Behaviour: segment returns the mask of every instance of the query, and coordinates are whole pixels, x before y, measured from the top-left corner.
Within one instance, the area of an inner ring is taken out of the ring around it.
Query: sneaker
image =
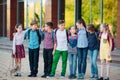
[[[89,78],[94,78],[94,75],[93,75]]]
[[[21,73],[15,73],[15,75],[13,76],[17,77],[21,77]]]
[[[77,78],[80,79],[82,79],[82,75],[80,74],[78,74]]]
[[[97,80],[103,80],[103,77],[101,77]]]
[[[46,78],[48,76],[44,74],[45,75],[40,76],[43,78]]]
[[[76,75],[72,75],[72,79],[75,79],[76,77]]]
[[[35,74],[32,74],[28,75],[28,77],[37,77],[37,75]]]
[[[103,80],[109,80],[109,77],[107,77]]]
[[[73,77],[73,75],[69,75],[68,78],[68,79],[72,79]]]
[[[65,78],[65,75],[63,74],[62,73],[60,78]]]
[[[48,76],[45,77],[47,78],[53,78],[55,76],[51,74]]]

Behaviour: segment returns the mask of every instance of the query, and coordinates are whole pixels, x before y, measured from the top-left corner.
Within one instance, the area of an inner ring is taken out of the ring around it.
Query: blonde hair
[[[112,38],[112,35],[110,31],[109,26],[107,23],[103,23],[103,25],[102,23],[100,27],[103,29],[105,29],[105,30],[108,34],[109,37]]]

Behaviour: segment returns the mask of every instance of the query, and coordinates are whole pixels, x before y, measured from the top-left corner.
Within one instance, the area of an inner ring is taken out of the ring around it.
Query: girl
[[[95,28],[93,24],[89,24],[91,25],[88,25],[87,29],[88,27],[88,52],[90,56],[91,70],[91,74],[92,74],[91,78],[98,78],[98,73],[97,60],[99,47],[98,34],[99,36],[98,32],[95,32]]]
[[[99,80],[103,80],[103,67],[105,61],[106,63],[106,70],[107,68],[106,72],[107,72],[105,80],[109,80],[109,75],[110,67],[111,55],[112,41],[112,36],[109,29],[108,24],[102,24],[102,29],[103,27],[102,31],[103,31],[100,36],[101,40],[100,38],[100,53],[101,67],[101,76],[100,74],[101,78],[100,76]]]
[[[78,29],[78,34],[77,32],[78,36],[77,48],[78,60],[78,79],[84,79],[84,76],[86,72],[87,60],[86,62],[87,56],[88,48],[87,50],[88,46],[88,42],[87,35],[86,27],[85,23],[83,19],[79,19],[81,20],[78,20],[76,24]]]
[[[23,28],[22,24],[17,24],[15,27],[16,31],[18,31],[14,34],[13,43],[13,54],[12,54],[15,59],[17,72],[16,72],[14,76],[21,76],[21,71],[20,73],[21,69],[21,58],[25,58],[25,53],[23,44],[24,40],[25,32],[28,30],[24,31],[23,32]]]
[[[69,42],[68,47],[68,52],[69,64],[70,74],[68,78],[71,79],[75,79],[76,78],[76,74],[77,60],[77,38],[76,31],[75,27],[70,27],[70,35],[68,37]]]

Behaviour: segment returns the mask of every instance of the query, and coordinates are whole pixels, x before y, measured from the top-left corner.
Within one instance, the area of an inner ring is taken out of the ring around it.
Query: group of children
[[[20,69],[21,71],[21,58],[23,58],[25,57],[25,53],[23,44],[24,38],[26,35],[29,40],[28,46],[29,52],[29,57],[30,71],[31,71],[30,75],[27,76],[30,77],[36,77],[38,72],[39,52],[40,45],[42,37],[43,37],[44,45],[43,51],[44,67],[44,74],[40,77],[45,78],[51,78],[55,76],[55,74],[58,62],[60,58],[61,55],[62,57],[62,65],[61,78],[64,78],[66,73],[67,61],[67,57],[69,61],[69,70],[70,74],[68,77],[69,79],[73,79],[77,78],[80,79],[84,79],[85,73],[86,75],[87,59],[87,55],[88,53],[90,57],[91,71],[91,77],[89,78],[94,78],[99,80],[103,80],[103,74],[104,62],[106,63],[107,71],[105,80],[109,80],[109,76],[111,56],[112,40],[112,36],[110,32],[109,27],[107,24],[101,24],[102,29],[101,30],[100,32],[97,32],[96,29],[93,24],[86,26],[85,22],[83,19],[79,19],[76,23],[77,28],[73,26],[70,27],[69,30],[66,30],[65,28],[65,24],[63,20],[60,20],[57,29],[53,30],[53,24],[52,22],[48,22],[46,23],[44,28],[40,29],[38,29],[36,20],[31,22],[31,27],[28,29],[24,31],[21,24],[16,25],[15,29],[18,31],[14,34],[13,45],[13,56],[15,57],[16,61],[16,65],[18,68],[17,73],[16,71],[15,76],[21,76]],[[98,75],[97,58],[100,53],[101,66],[101,70],[100,79]],[[76,71],[78,67],[78,75],[76,75]]]

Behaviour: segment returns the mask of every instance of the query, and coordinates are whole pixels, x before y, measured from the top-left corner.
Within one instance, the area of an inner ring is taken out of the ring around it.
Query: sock
[[[103,71],[104,63],[101,63],[101,72],[100,76],[103,77]]]
[[[109,77],[110,70],[110,66],[109,62],[106,66],[106,68],[107,72],[106,77]]]

